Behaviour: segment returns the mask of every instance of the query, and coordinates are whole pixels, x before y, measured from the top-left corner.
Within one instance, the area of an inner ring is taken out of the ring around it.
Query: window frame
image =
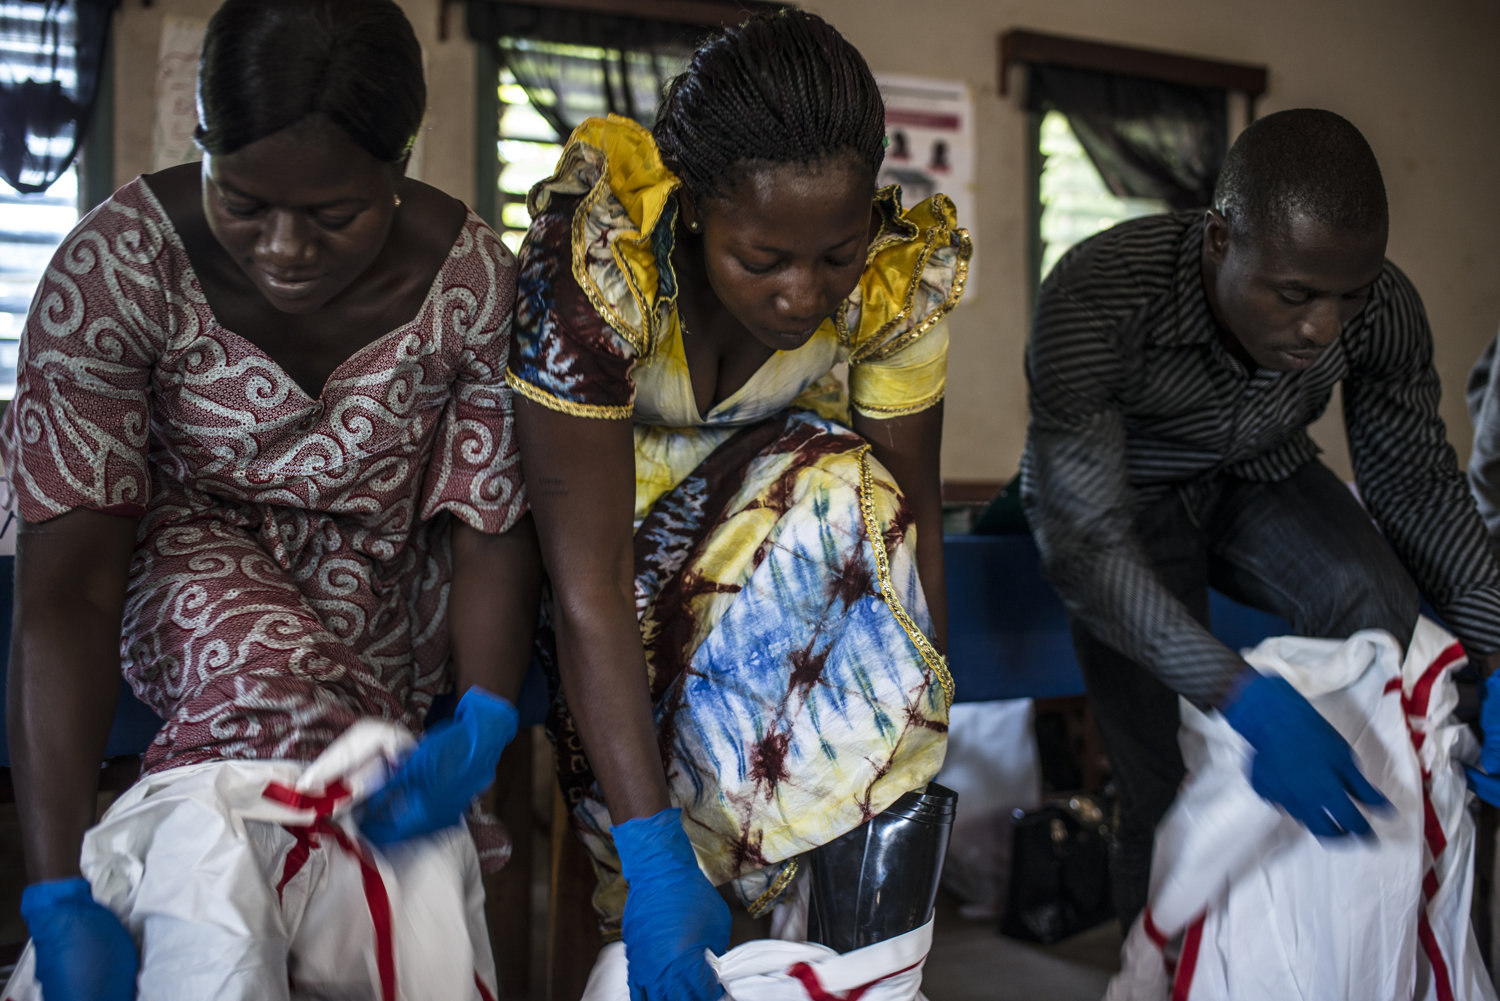
[[[77,215],[79,221],[114,192],[115,110],[115,51],[118,32],[111,29],[105,42],[94,105],[86,132],[71,165],[77,175]],[[13,385],[9,395],[0,396],[0,416],[7,410],[14,393]],[[22,319],[23,329],[29,311]]]
[[[499,60],[493,46],[481,42],[474,45],[476,90],[474,128],[476,137],[474,170],[475,184],[473,212],[499,232],[498,203],[499,163],[496,147],[499,137],[500,104],[498,90]]]
[[[1211,59],[1158,50],[1109,43],[1011,27],[998,36],[998,92],[1003,97],[1009,95],[1009,69],[1016,64],[1041,63],[1197,87],[1221,88],[1231,95],[1243,95],[1246,123],[1255,119],[1255,101],[1266,92],[1268,80],[1267,66]],[[1028,226],[1026,256],[1028,271],[1029,314],[1035,310],[1042,279],[1040,272],[1044,251],[1042,237],[1041,175],[1045,159],[1040,149],[1043,112],[1025,111],[1027,152],[1026,173]]]

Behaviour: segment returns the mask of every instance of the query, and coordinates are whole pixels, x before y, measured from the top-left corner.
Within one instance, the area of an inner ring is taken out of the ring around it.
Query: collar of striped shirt
[[[1186,213],[1194,218],[1185,225],[1178,253],[1174,280],[1177,323],[1157,325],[1146,332],[1146,341],[1164,346],[1184,346],[1209,343],[1217,337],[1218,328],[1203,287],[1201,258],[1203,242],[1202,213]]]

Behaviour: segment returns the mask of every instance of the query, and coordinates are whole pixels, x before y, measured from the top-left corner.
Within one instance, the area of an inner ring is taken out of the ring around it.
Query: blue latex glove
[[[1479,769],[1466,766],[1469,787],[1482,799],[1491,805],[1500,806],[1500,670],[1487,677],[1481,692],[1480,726],[1483,738]]]
[[[136,979],[140,959],[131,935],[114,913],[94,900],[88,881],[76,877],[30,884],[22,891],[21,912],[33,939],[36,961],[36,975],[47,1001],[135,1001]]]
[[[1317,836],[1370,835],[1370,825],[1355,803],[1388,807],[1388,802],[1360,773],[1348,743],[1290,684],[1280,677],[1259,674],[1247,666],[1231,685],[1231,692],[1221,710],[1227,721],[1250,742],[1255,752],[1251,766],[1251,785],[1260,796],[1276,804]]]
[[[432,727],[384,785],[365,802],[360,827],[365,837],[378,845],[388,845],[458,824],[472,800],[492,784],[500,755],[519,729],[517,709],[507,700],[478,687],[471,687],[458,702],[453,718]]]
[[[721,955],[729,946],[730,914],[726,904],[699,868],[694,852],[681,823],[681,811],[673,807],[646,818],[633,819],[611,828],[629,890],[623,918],[622,937],[626,947],[630,1001],[718,1001],[724,990],[705,958],[704,949]]]

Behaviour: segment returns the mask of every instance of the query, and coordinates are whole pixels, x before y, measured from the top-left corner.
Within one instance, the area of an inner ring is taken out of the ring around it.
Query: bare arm
[[[654,814],[670,806],[646,683],[647,671],[634,602],[633,570],[634,448],[631,422],[566,416],[518,396],[515,416],[527,486],[543,561],[552,582],[560,670],[564,691],[614,823]]]
[[[455,518],[452,525],[453,576],[449,602],[449,628],[458,694],[476,684],[515,703],[527,668],[538,608],[541,567],[533,519],[526,514],[506,533],[495,535],[482,532]]]
[[[939,404],[912,415],[890,419],[875,419],[854,413],[853,429],[870,442],[873,454],[892,475],[912,509],[917,529],[917,556],[918,572],[933,621],[933,641],[940,651],[946,651],[947,618],[943,550],[940,463],[943,405]]]
[[[94,822],[99,769],[116,706],[120,681],[119,648],[127,571],[134,545],[137,519],[79,509],[40,524],[23,523],[17,541],[14,629],[6,699],[14,782],[29,880],[36,881],[77,876],[82,836]]]

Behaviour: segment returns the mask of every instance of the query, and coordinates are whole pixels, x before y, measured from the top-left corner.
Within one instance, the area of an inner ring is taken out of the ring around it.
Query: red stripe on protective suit
[[[364,846],[349,837],[343,830],[328,819],[328,814],[349,798],[350,792],[340,781],[334,780],[319,794],[302,793],[275,782],[269,783],[263,793],[265,798],[299,809],[311,809],[317,814],[310,825],[282,825],[298,840],[284,865],[278,893],[305,863],[312,849],[321,847],[317,836],[326,835],[359,863],[364,894],[372,922],[381,1001],[396,1001],[396,979],[391,906],[386,888],[372,857]]]
[[[1171,1001],[1186,1001],[1189,995],[1201,944],[1204,921],[1205,917],[1201,916],[1188,927],[1173,986]]]
[[[924,961],[924,959],[840,994],[833,993],[823,988],[811,966],[804,962],[796,963],[788,969],[788,974],[800,982],[810,1001],[858,1001],[872,987],[886,980],[916,968]]]

